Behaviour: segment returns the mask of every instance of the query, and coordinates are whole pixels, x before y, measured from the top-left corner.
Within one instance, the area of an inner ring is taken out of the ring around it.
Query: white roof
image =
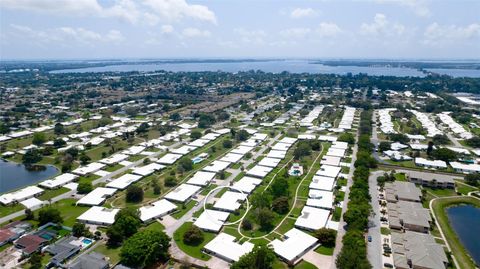
[[[469,150],[468,150],[464,148],[454,147],[449,146],[445,147],[457,153],[468,155],[470,155],[470,154]]]
[[[109,182],[106,186],[112,188],[120,189],[122,190],[126,188],[130,185],[134,183],[142,178],[143,177],[139,175],[129,174],[125,174],[120,177]]]
[[[165,197],[166,199],[179,202],[184,202],[188,199],[189,199],[202,188],[200,187],[188,184],[182,184],[176,188],[168,193]]]
[[[26,208],[31,209],[37,208],[43,205],[45,202],[33,197],[26,200],[21,201],[20,203],[26,207]]]
[[[16,201],[20,201],[33,197],[38,194],[42,193],[44,190],[36,186],[29,186],[19,190],[9,193],[4,194],[0,196],[0,203],[5,204],[9,204]]]
[[[201,137],[201,139],[208,140],[213,140],[220,136],[220,134],[216,133],[212,133],[214,132],[210,133],[209,133]]]
[[[472,173],[476,173],[480,172],[480,165],[476,164],[466,164],[458,162],[450,162],[450,166],[451,165],[453,169],[464,172]]]
[[[245,176],[238,181],[234,183],[231,187],[231,189],[245,192],[246,193],[250,193],[255,189],[257,185],[261,184],[262,180],[261,179]]]
[[[290,148],[292,144],[280,143],[280,142],[276,144],[272,147],[272,150],[275,150],[286,151]]]
[[[215,160],[207,166],[202,169],[205,171],[214,172],[216,173],[222,171],[228,167],[231,163],[217,160]]]
[[[53,179],[46,180],[40,183],[39,185],[43,187],[50,188],[54,188],[62,186],[72,181],[79,176],[69,173],[65,173],[63,174],[58,176]]]
[[[338,139],[337,138],[336,136],[320,135],[318,138],[318,140],[323,141],[334,142]]]
[[[445,161],[439,160],[429,160],[424,158],[418,157],[416,158],[415,159],[415,163],[416,165],[432,167],[439,168],[447,168],[447,165]]]
[[[72,173],[80,175],[85,175],[91,173],[93,173],[105,167],[105,164],[94,162],[82,167],[80,167],[72,171]]]
[[[230,152],[220,159],[220,161],[222,161],[232,163],[236,163],[242,159],[243,157],[243,155],[242,154],[238,154],[232,153]]]
[[[279,143],[283,143],[288,144],[291,146],[293,144],[298,140],[297,138],[285,137],[283,138],[279,141]]]
[[[259,165],[255,165],[255,166],[246,172],[246,175],[254,176],[255,177],[264,178],[267,174],[273,170],[273,168],[271,167],[263,166]]]
[[[426,150],[428,149],[428,145],[426,144],[412,143],[408,145],[414,150]]]
[[[266,157],[273,158],[283,159],[285,156],[287,151],[281,150],[271,150],[267,155]]]
[[[281,240],[277,239],[273,240],[270,244],[272,246],[275,253],[282,258],[288,261],[293,262],[301,257],[306,251],[317,243],[317,238],[314,237],[306,233],[294,228],[293,228],[284,234],[285,239]]]
[[[343,157],[344,157],[346,151],[345,149],[333,148],[329,148],[329,149],[326,155],[328,156]]]
[[[97,175],[99,176],[102,177],[109,175],[111,172],[110,172],[103,170],[99,170],[97,171],[92,174]]]
[[[334,142],[333,142],[330,148],[338,149],[342,149],[344,150],[348,149],[348,143],[346,142],[336,141]]]
[[[323,176],[335,178],[337,177],[341,170],[341,167],[328,165],[321,165],[320,169],[316,172],[316,175],[321,176]]]
[[[78,217],[77,220],[85,222],[99,224],[108,225],[112,225],[115,221],[115,215],[121,210],[117,209],[113,209],[96,206],[93,206],[88,210]]]
[[[209,143],[211,141],[209,140],[201,139],[197,139],[193,141],[188,144],[188,146],[199,147],[201,147]]]
[[[212,172],[199,171],[195,173],[192,178],[191,178],[186,182],[189,184],[201,186],[206,186],[214,178],[216,173]]]
[[[165,166],[160,164],[155,163],[151,163],[142,167],[138,167],[133,170],[132,173],[135,174],[143,176],[147,176],[155,172],[164,168],[165,168]]]
[[[323,165],[338,166],[340,165],[340,162],[341,158],[336,156],[323,156],[322,160],[319,162]]]
[[[150,221],[151,220],[155,218],[161,217],[176,209],[177,207],[178,206],[164,199],[162,199],[148,205],[140,207],[139,209],[140,213],[140,219],[144,222]]]
[[[237,243],[235,237],[225,233],[221,233],[212,240],[203,247],[208,251],[216,254],[221,257],[230,261],[238,261],[240,257],[248,253],[253,249],[254,246],[255,245],[249,242],[245,242],[242,244]]]
[[[182,157],[182,155],[177,154],[167,153],[167,154],[160,158],[157,162],[157,163],[164,164],[172,164],[176,162],[176,161]]]
[[[196,148],[197,147],[193,146],[184,145],[179,148],[171,150],[171,152],[176,154],[185,155],[192,151],[196,149]]]
[[[106,164],[113,164],[118,163],[128,158],[129,156],[125,154],[119,153],[118,153],[106,158],[99,161],[100,162]]]
[[[206,209],[198,218],[193,224],[201,229],[208,231],[219,232],[226,220],[227,220],[230,213],[221,211],[213,210]]]
[[[314,176],[311,183],[310,182],[309,188],[314,189],[331,191],[333,189],[335,181],[335,179],[331,177],[319,176]]]
[[[244,146],[239,146],[237,147],[231,151],[230,152],[230,153],[234,153],[244,155],[254,149],[252,148],[254,147]]]
[[[333,206],[333,192],[329,191],[320,190],[314,189],[310,189],[309,192],[309,197],[307,201],[307,205],[309,206],[327,209],[331,209]]]
[[[245,201],[246,198],[247,200],[247,196],[248,195],[237,192],[228,191],[224,193],[220,199],[218,199],[214,205],[214,208],[232,212],[239,208],[241,205],[240,201],[241,202]]]
[[[321,209],[308,206],[305,206],[302,210],[301,216],[298,217],[295,223],[296,227],[305,229],[310,230],[317,230],[321,228],[325,227],[330,213],[330,210]]]
[[[134,155],[138,154],[146,149],[144,148],[146,147],[140,146],[132,146],[129,148],[124,151],[122,151],[126,154],[130,155]]]
[[[263,133],[256,133],[250,138],[256,140],[261,140],[261,141],[265,140],[268,136],[267,134]]]
[[[312,134],[299,134],[298,137],[298,139],[303,140],[311,140],[316,139],[316,135]]]
[[[113,195],[117,190],[112,188],[97,187],[89,193],[87,194],[79,200],[78,199],[77,204],[90,205],[90,206],[95,205],[99,205],[104,202],[107,198]]]
[[[226,134],[230,132],[230,129],[228,128],[225,128],[221,129],[213,130],[213,132],[223,135],[224,134]]]
[[[274,167],[278,166],[279,162],[280,164],[281,159],[265,157],[257,164],[261,166]]]

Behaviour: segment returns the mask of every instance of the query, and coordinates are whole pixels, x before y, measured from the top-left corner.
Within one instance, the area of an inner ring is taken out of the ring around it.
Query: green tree
[[[37,252],[36,252],[32,254],[28,260],[28,262],[30,266],[27,268],[32,269],[38,269],[42,268],[42,260],[41,255]]]
[[[66,141],[64,141],[64,140],[60,138],[56,138],[54,141],[53,147],[54,146],[55,148],[59,148],[62,147],[66,145]]]
[[[122,264],[136,268],[141,268],[150,266],[157,262],[165,262],[168,258],[168,250],[170,245],[169,243],[170,239],[163,231],[143,230],[133,235],[125,241],[120,253],[121,261]]]
[[[347,142],[349,144],[355,144],[355,138],[353,134],[349,132],[345,132],[340,135],[337,140],[343,142]]]
[[[233,144],[232,140],[226,139],[228,140],[224,140],[223,143],[223,147],[226,148],[232,148]]]
[[[260,226],[260,229],[264,231],[268,231],[269,230],[273,227],[273,223],[275,216],[273,212],[269,209],[264,207],[263,208],[259,208],[255,209],[254,213],[256,221]]]
[[[63,219],[59,210],[55,208],[48,206],[50,207],[45,207],[41,209],[38,213],[38,217],[39,225],[42,225],[50,222],[59,224],[63,222]]]
[[[179,121],[181,120],[181,117],[179,113],[174,113],[172,114],[171,114],[169,118],[171,121],[176,121],[174,122]]]
[[[72,228],[72,235],[76,237],[86,236],[90,233],[85,224],[76,222],[78,223],[75,223]]]
[[[200,131],[196,130],[192,131],[190,134],[190,138],[194,140],[198,139],[202,137],[202,133]]]
[[[180,167],[183,168],[184,171],[189,171],[193,169],[193,164],[192,160],[187,157],[184,157],[180,159],[179,164]]]
[[[194,245],[194,246],[198,245],[203,242],[204,238],[204,235],[201,229],[194,225],[191,225],[188,230],[184,233],[183,238],[183,242],[188,245]]]
[[[465,179],[465,182],[469,184],[474,186],[478,186],[480,181],[480,173],[473,173],[471,174],[467,174],[464,179]]]
[[[80,194],[86,194],[92,191],[93,189],[92,183],[89,181],[80,181],[77,187],[77,192]]]
[[[335,246],[336,238],[337,233],[336,230],[327,228],[322,228],[315,231],[315,236],[323,246],[328,247],[333,247]]]
[[[289,204],[288,197],[284,196],[283,196],[276,198],[272,203],[272,209],[277,213],[282,214],[286,214],[289,210]]]
[[[249,135],[247,131],[242,129],[242,130],[237,131],[235,136],[237,141],[244,141],[248,139]]]
[[[446,145],[450,143],[450,142],[449,138],[445,135],[436,134],[432,139],[433,143],[436,145]]]
[[[28,165],[26,166],[34,164],[42,160],[42,156],[41,152],[37,149],[29,149],[31,150],[27,150],[27,152],[23,155],[22,160],[23,164]]]
[[[56,123],[54,127],[54,133],[57,135],[65,134],[66,132],[64,126],[60,123]]]
[[[440,148],[435,150],[431,153],[431,154],[433,158],[447,162],[454,161],[458,158],[457,153],[447,148]]]
[[[305,156],[307,156],[311,154],[311,148],[309,144],[305,141],[300,141],[294,151],[294,158],[298,160]]]
[[[391,143],[386,141],[383,141],[379,143],[379,147],[378,148],[380,152],[383,152],[391,149]]]
[[[136,185],[131,185],[127,188],[126,195],[126,201],[132,203],[138,203],[142,201],[143,201],[144,196],[144,192],[142,188]]]
[[[109,227],[106,232],[108,238],[107,245],[111,247],[119,246],[122,242],[123,242],[124,238],[123,234],[119,226],[117,226],[113,225]]]
[[[165,186],[170,187],[176,186],[177,182],[176,178],[172,176],[170,176],[165,179],[164,184]]]
[[[288,196],[289,194],[289,185],[288,181],[285,177],[281,176],[279,177],[277,177],[273,182],[270,187],[270,191],[274,198],[276,198],[282,196]]]
[[[275,253],[267,246],[263,244],[255,246],[251,252],[244,255],[236,262],[231,265],[231,269],[253,269],[251,268],[260,269],[272,269],[276,259]]]
[[[46,136],[45,134],[41,132],[36,132],[38,133],[34,133],[32,141],[32,143],[38,146],[39,146],[46,142]]]

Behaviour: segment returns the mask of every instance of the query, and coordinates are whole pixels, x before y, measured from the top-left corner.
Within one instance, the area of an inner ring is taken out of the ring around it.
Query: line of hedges
[[[343,240],[343,247],[336,260],[337,268],[344,269],[363,269],[372,268],[367,256],[367,248],[364,235],[368,225],[368,218],[372,210],[368,183],[369,169],[376,167],[376,161],[372,156],[373,146],[370,141],[372,118],[372,110],[365,110],[361,113],[360,120],[357,159],[355,162],[355,169],[353,177],[353,183],[350,189],[349,197],[348,208],[343,217],[347,225],[347,230]]]

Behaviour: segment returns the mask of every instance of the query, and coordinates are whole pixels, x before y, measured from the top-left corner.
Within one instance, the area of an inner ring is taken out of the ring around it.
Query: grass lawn
[[[25,208],[23,205],[19,204],[15,204],[15,205],[4,206],[0,206],[0,217],[6,216],[19,211],[22,210],[26,209]]]
[[[320,254],[325,255],[332,256],[334,251],[334,248],[330,247],[320,246],[319,247],[315,249],[315,253],[316,252]]]
[[[406,175],[403,173],[396,173],[394,176],[396,181],[406,181]]]
[[[70,199],[64,199],[55,203],[52,204],[52,207],[56,208],[60,211],[64,221],[62,224],[71,228],[76,221],[76,218],[82,214],[90,208],[91,207],[86,207],[76,206],[75,204],[77,200],[68,198]]]
[[[111,248],[102,243],[93,250],[96,252],[98,252],[104,255],[109,258],[110,264],[115,264],[119,262],[120,260],[120,253],[121,247]]]
[[[381,227],[381,234],[384,235],[389,235],[391,233],[389,228],[383,227]]]
[[[46,190],[43,194],[38,197],[38,199],[43,201],[47,201],[52,198],[67,192],[71,190],[70,189],[62,187],[63,188],[48,190]]]
[[[294,269],[314,269],[318,268],[318,267],[306,261],[303,260],[295,266]]]
[[[464,195],[468,195],[469,192],[476,191],[478,190],[478,188],[468,185],[460,181],[456,181],[456,191]]]
[[[425,187],[424,187],[427,191],[438,197],[451,196],[455,196],[457,195],[455,191],[451,189],[436,189]]]
[[[104,168],[104,170],[109,172],[113,172],[125,166],[121,165],[122,164],[116,164],[112,166],[108,165]]]
[[[184,206],[180,207],[179,211],[171,215],[173,217],[176,219],[178,219],[180,218],[193,208],[195,205],[196,201],[192,200],[191,200]]]
[[[452,254],[456,257],[458,264],[459,262],[460,268],[458,269],[475,268],[475,264],[468,254],[468,253],[460,241],[452,227],[450,225],[446,212],[446,208],[457,205],[462,204],[471,204],[480,207],[480,200],[470,197],[462,197],[457,197],[439,199],[435,200],[432,204],[432,209],[435,214],[437,218],[437,223],[441,228],[452,250]]]
[[[145,230],[160,231],[164,231],[165,229],[165,228],[162,224],[157,221],[155,221],[145,227],[144,228]]]
[[[336,222],[340,221],[342,210],[342,208],[340,207],[335,207],[334,214],[333,212],[332,219],[334,221],[338,221]]]
[[[191,222],[186,222],[181,226],[174,233],[174,239],[179,248],[188,255],[192,257],[200,259],[206,261],[212,257],[202,252],[203,247],[217,235],[213,233],[204,232],[204,241],[197,246],[193,246],[187,245],[183,243],[183,234],[194,224]]]

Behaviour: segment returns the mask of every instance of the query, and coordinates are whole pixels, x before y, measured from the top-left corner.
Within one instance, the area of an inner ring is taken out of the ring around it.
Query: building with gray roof
[[[385,197],[388,202],[407,201],[420,202],[421,200],[422,194],[419,188],[416,187],[414,183],[409,182],[397,181],[393,181],[395,182],[386,183],[384,188],[386,195]]]
[[[403,201],[399,201],[396,203],[388,203],[387,206],[389,218],[389,228],[402,230],[400,229],[415,231],[424,233],[428,233],[432,220],[428,209],[424,208],[421,203],[415,202]]]
[[[70,269],[105,269],[109,268],[109,264],[106,259],[105,256],[99,253],[95,252],[92,252],[85,255],[79,257],[69,268]]]
[[[392,248],[394,263],[395,267],[399,269],[409,269],[413,268],[432,269],[443,269],[447,268],[448,260],[443,248],[440,244],[436,243],[434,237],[428,234],[419,233],[408,231],[404,233],[392,232],[391,235]]]
[[[413,183],[421,185],[427,187],[438,188],[442,188],[455,189],[455,182],[452,177],[453,176],[448,175],[435,173],[415,171],[407,171],[406,174],[408,180]]]

